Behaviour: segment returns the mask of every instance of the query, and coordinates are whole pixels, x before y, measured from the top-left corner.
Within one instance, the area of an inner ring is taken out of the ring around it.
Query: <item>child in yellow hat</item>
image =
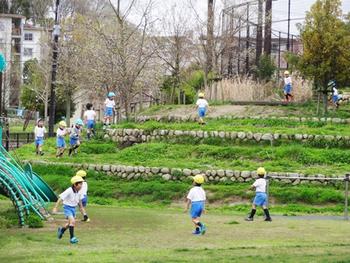
[[[83,196],[78,192],[81,190],[84,179],[79,176],[73,176],[71,179],[71,187],[67,188],[64,192],[59,195],[59,198],[55,205],[53,209],[53,213],[57,213],[58,207],[62,201],[63,205],[64,213],[67,220],[66,224],[62,227],[58,228],[57,234],[58,240],[62,238],[65,231],[69,228],[70,236],[70,244],[74,244],[78,243],[78,239],[74,236],[74,231],[76,212],[76,206],[80,206],[84,210],[82,203]]]
[[[83,178],[82,188],[79,191],[83,198],[82,199],[82,207],[80,207],[80,211],[84,217],[82,221],[85,222],[90,222],[90,220],[87,214],[86,208],[88,199],[87,196],[88,189],[88,185],[86,179],[87,174],[86,171],[82,170],[79,170],[76,174],[76,176],[79,176]]]
[[[62,157],[66,148],[65,136],[66,136],[68,132],[66,128],[67,126],[66,122],[64,121],[60,121],[58,125],[59,126],[56,132],[56,137],[57,137],[56,141],[56,145],[57,149],[56,156],[58,158]]]
[[[198,113],[199,119],[199,124],[203,125],[205,124],[204,119],[208,110],[209,110],[209,105],[207,100],[205,99],[204,98],[204,92],[203,94],[202,92],[198,94],[198,101],[197,99],[196,105]]]
[[[252,209],[249,216],[244,220],[249,221],[253,221],[254,216],[256,212],[256,207],[259,206],[263,208],[265,215],[265,221],[272,221],[267,205],[266,183],[265,174],[266,176],[266,170],[262,167],[261,167],[257,169],[257,173],[259,177],[251,186],[250,189],[255,189],[256,193],[254,200],[253,199]]]
[[[205,224],[200,221],[201,214],[206,211],[205,210],[205,206],[206,196],[204,189],[203,190],[202,185],[204,182],[204,175],[200,174],[193,177],[193,185],[194,185],[189,192],[187,196],[187,199],[185,212],[189,212],[188,211],[191,206],[190,214],[193,222],[195,226],[195,231],[192,233],[195,235],[204,235],[206,231],[206,228]]]

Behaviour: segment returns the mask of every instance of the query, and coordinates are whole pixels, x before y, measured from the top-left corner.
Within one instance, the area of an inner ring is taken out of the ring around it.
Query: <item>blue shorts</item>
[[[258,206],[263,206],[267,205],[267,197],[266,193],[261,192],[257,192],[253,201],[253,205],[254,204]]]
[[[196,202],[192,202],[191,204],[191,208],[190,212],[191,218],[199,218],[201,215],[205,207],[205,202],[203,201],[198,201]]]
[[[59,148],[65,148],[66,145],[65,140],[63,137],[57,137],[57,142],[56,146]]]
[[[198,108],[198,114],[200,118],[201,118],[205,117],[206,113],[206,108]]]
[[[64,210],[64,214],[67,219],[70,217],[71,217],[75,218],[76,216],[76,211],[75,207],[70,206],[66,205],[63,205]]]
[[[108,117],[112,117],[113,115],[113,108],[109,107],[106,107],[105,112],[105,116]]]
[[[284,86],[284,93],[286,94],[290,94],[292,90],[292,85],[290,84],[288,84]]]
[[[84,195],[83,200],[82,198],[82,203],[83,207],[86,207],[87,205],[88,199],[87,195]]]
[[[73,146],[77,145],[79,141],[79,138],[77,137],[70,137],[70,145]]]
[[[333,95],[332,98],[333,102],[336,103],[337,103],[339,99],[338,95]]]
[[[44,138],[42,137],[36,137],[35,141],[35,145],[38,146],[42,146],[44,143]]]
[[[86,125],[88,129],[94,129],[95,125],[95,121],[93,120],[87,120],[87,125]]]

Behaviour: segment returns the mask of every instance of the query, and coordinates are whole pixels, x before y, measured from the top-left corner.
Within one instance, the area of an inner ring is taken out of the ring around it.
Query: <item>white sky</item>
[[[154,4],[152,10],[152,16],[159,19],[166,17],[170,9],[175,5],[177,12],[188,15],[189,24],[194,23],[195,18],[195,14],[191,6],[193,6],[202,19],[205,19],[207,11],[207,0],[153,0]],[[309,10],[312,4],[315,3],[315,0],[291,0],[291,18],[301,18],[305,17],[305,12]],[[273,2],[273,21],[287,19],[288,0],[277,0]],[[130,13],[129,19],[133,22],[137,23],[139,21],[138,16],[142,7],[144,7],[149,0],[137,0],[138,11],[137,9]],[[287,32],[287,22],[281,22],[279,23],[273,23],[273,29],[278,30],[283,32]],[[350,12],[350,0],[342,0],[344,14]],[[301,20],[291,22],[291,33],[297,35],[298,31],[295,24],[302,22]],[[222,9],[224,0],[214,0],[218,11]],[[234,4],[244,2],[247,0],[225,0],[230,4]],[[121,0],[122,8],[123,8],[132,1],[130,0]]]

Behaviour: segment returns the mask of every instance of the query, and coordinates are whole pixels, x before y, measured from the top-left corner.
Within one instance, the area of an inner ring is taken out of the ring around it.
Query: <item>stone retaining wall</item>
[[[198,169],[188,169],[152,167],[137,166],[115,165],[104,164],[106,165],[88,164],[62,163],[39,161],[29,161],[33,164],[48,165],[62,165],[72,167],[78,169],[85,169],[104,173],[110,176],[115,176],[127,180],[145,179],[155,177],[160,177],[167,181],[180,181],[189,180],[191,176],[202,173],[205,174],[207,182],[238,182],[236,183],[251,182],[258,177],[255,171],[243,171],[223,169],[215,170],[206,170],[202,171]],[[272,179],[283,183],[296,185],[303,184],[324,185],[335,184],[335,182],[328,179],[322,174],[310,176],[314,180],[306,180],[298,179],[298,177],[306,177],[302,174],[296,173],[271,172],[267,175],[271,176],[290,177],[292,179]]]
[[[337,118],[303,117],[283,117],[271,116],[267,117],[263,116],[251,116],[247,117],[241,116],[228,116],[210,117],[209,115],[207,119],[221,120],[219,119],[234,120],[246,119],[259,120],[286,120],[300,122],[310,122],[308,121],[317,122],[324,122],[338,124],[350,124],[350,118],[347,119]],[[171,115],[166,116],[137,116],[135,120],[138,122],[145,122],[151,120],[161,122],[193,122],[198,120],[198,116],[191,116]]]
[[[303,142],[322,141],[334,143],[350,143],[350,136],[319,135],[301,134],[289,134],[267,133],[238,132],[210,131],[194,131],[172,130],[157,130],[127,129],[108,129],[105,135],[105,139],[110,139],[116,142],[126,142],[139,143],[152,141],[162,139],[168,139],[182,137],[190,137],[202,139],[209,138],[217,138],[241,141],[266,142],[270,142],[282,140],[298,141]]]

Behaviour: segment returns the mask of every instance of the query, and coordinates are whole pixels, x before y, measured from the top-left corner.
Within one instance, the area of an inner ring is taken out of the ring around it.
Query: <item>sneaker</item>
[[[41,152],[40,155],[43,156],[44,154],[44,152]]]
[[[245,220],[246,221],[253,221],[254,219],[250,217],[246,217]]]
[[[265,218],[264,222],[265,221],[268,222],[272,222],[272,219],[270,218]]]
[[[85,222],[90,222],[90,218],[85,219],[85,218],[80,221]]]
[[[63,235],[62,231],[62,227],[58,227],[57,234],[57,238],[60,239],[61,239]]]
[[[73,244],[77,244],[78,243],[78,239],[75,237],[74,237],[70,239],[70,243]]]
[[[206,227],[204,223],[202,223],[202,227],[200,228],[200,232],[203,236],[206,232]]]

